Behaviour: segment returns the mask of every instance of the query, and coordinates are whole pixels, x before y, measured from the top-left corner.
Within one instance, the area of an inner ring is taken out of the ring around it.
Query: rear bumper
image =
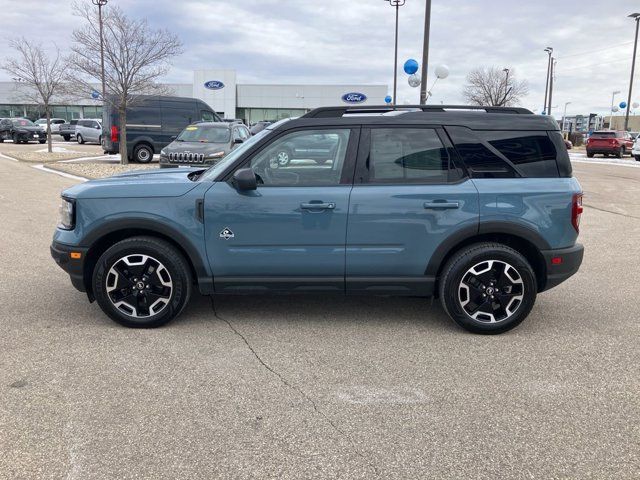
[[[600,154],[616,154],[620,151],[620,147],[618,146],[607,147],[601,146],[603,147],[597,146],[599,147],[587,147],[586,149],[587,153]]]
[[[546,271],[546,283],[540,291],[546,291],[558,285],[566,280],[577,272],[582,262],[584,253],[584,248],[582,244],[575,244],[574,246],[562,249],[546,250],[540,251],[545,259]]]
[[[51,256],[62,269],[69,274],[73,286],[78,290],[82,292],[87,291],[84,282],[84,265],[86,254],[89,249],[64,244],[54,241],[50,247]],[[71,252],[75,252],[80,253],[80,258],[78,259],[71,258]]]

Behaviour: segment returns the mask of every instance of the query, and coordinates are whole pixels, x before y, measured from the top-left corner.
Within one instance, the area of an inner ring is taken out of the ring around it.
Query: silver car
[[[51,118],[50,121],[51,134],[55,134],[59,133],[60,125],[66,123],[66,119],[56,118]],[[46,118],[42,118],[35,121],[34,123],[43,128],[46,132],[46,126],[47,122]]]
[[[79,144],[90,143],[101,143],[102,135],[102,123],[101,119],[79,119],[77,123],[75,132],[77,141]]]
[[[238,123],[216,122],[200,122],[186,127],[174,141],[160,151],[160,168],[184,165],[192,165],[197,166],[213,164],[222,158],[238,144],[242,143],[251,136],[249,130],[244,124]]]

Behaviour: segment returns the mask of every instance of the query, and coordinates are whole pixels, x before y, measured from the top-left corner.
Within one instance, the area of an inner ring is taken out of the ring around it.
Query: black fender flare
[[[131,230],[143,231],[140,234],[155,234],[168,239],[173,243],[177,244],[185,253],[194,269],[194,272],[197,277],[200,290],[205,294],[214,285],[206,256],[201,255],[200,251],[187,236],[181,233],[178,229],[158,220],[146,218],[127,218],[125,219],[114,219],[102,224],[88,232],[82,239],[81,246],[89,249],[102,239],[109,235],[122,231]]]
[[[505,221],[486,221],[472,226],[468,226],[458,230],[444,240],[436,249],[430,259],[426,268],[425,275],[436,277],[444,261],[451,252],[459,245],[470,238],[482,235],[497,234],[504,234],[513,236],[529,242],[539,250],[548,250],[552,248],[546,240],[535,230],[522,224]]]

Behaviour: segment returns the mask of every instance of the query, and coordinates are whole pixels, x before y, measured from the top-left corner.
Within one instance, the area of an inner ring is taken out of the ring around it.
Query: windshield
[[[14,126],[34,126],[34,123],[27,119],[12,119],[12,122]]]
[[[212,143],[227,143],[230,139],[230,129],[225,127],[223,128],[217,126],[197,125],[190,125],[184,129],[176,139],[178,141],[189,142]]]
[[[595,132],[592,134],[592,138],[598,139],[599,138],[614,138],[616,137],[616,133],[615,131],[612,131],[608,132]]]

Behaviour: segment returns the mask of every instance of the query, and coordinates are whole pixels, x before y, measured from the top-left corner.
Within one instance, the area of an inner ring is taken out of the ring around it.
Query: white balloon
[[[449,67],[446,65],[442,64],[437,67],[436,66],[435,72],[436,76],[440,79],[444,79],[448,77],[449,73]]]
[[[632,105],[633,108],[635,109],[639,107],[640,107],[640,103],[636,102],[633,102]]]
[[[421,83],[421,79],[415,74],[413,74],[408,77],[408,84],[412,87],[418,87]]]
[[[618,106],[614,106],[612,110],[614,113],[617,112],[618,112],[619,108]]]

